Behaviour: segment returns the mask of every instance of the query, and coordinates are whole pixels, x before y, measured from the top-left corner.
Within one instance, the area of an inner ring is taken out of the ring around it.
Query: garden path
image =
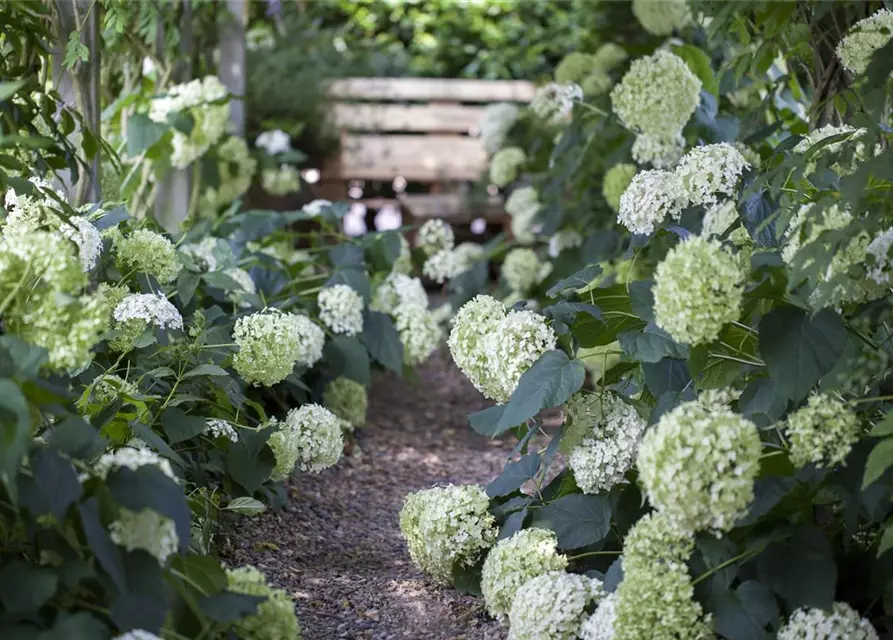
[[[440,352],[418,370],[419,380],[413,384],[388,372],[378,374],[371,385],[368,423],[359,435],[359,452],[319,475],[299,474],[288,488],[291,499],[283,510],[271,510],[256,518],[244,520],[227,554],[234,564],[252,563],[265,572],[272,583],[286,590],[295,600],[306,640],[359,639],[494,640],[506,637],[504,631],[482,611],[481,601],[431,583],[412,565],[398,527],[398,514],[406,493],[444,483],[486,483],[498,474],[512,446],[508,441],[491,441],[472,432],[464,416],[489,405],[453,365],[448,353]]]

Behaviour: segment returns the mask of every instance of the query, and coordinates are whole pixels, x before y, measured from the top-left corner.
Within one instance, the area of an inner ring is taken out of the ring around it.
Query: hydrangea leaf
[[[138,512],[144,509],[150,509],[172,520],[175,524],[181,549],[188,547],[190,536],[191,514],[181,487],[154,465],[146,465],[134,471],[127,468],[120,468],[110,473],[107,482],[109,491],[117,503],[131,511]]]
[[[256,614],[258,606],[267,600],[267,597],[228,592],[218,593],[203,598],[198,601],[198,606],[201,611],[212,620],[225,624],[231,624],[245,617]]]
[[[520,424],[533,417],[542,409],[555,407],[564,404],[570,396],[581,388],[585,377],[585,369],[579,360],[570,360],[563,351],[553,350],[543,353],[539,358],[521,377],[517,386],[499,420],[498,429],[500,433]]]
[[[403,347],[398,333],[391,318],[387,314],[379,312],[368,312],[364,319],[363,338],[370,355],[382,365],[400,375],[403,368]]]
[[[340,335],[334,337],[326,343],[324,350],[325,359],[332,371],[332,375],[336,378],[343,375],[364,385],[368,385],[370,381],[370,368],[369,355],[365,346],[356,338]]]
[[[893,438],[886,438],[878,443],[872,450],[867,459],[862,486],[864,488],[868,487],[881,477],[893,464]]]
[[[522,529],[528,514],[528,509],[525,508],[521,510],[510,514],[500,528],[497,540],[501,540],[509,538]]]
[[[838,573],[831,547],[823,532],[815,525],[802,525],[792,530],[789,537],[770,546],[758,556],[757,567],[759,579],[787,601],[790,608],[803,607],[815,607],[828,610],[833,603]]]
[[[500,421],[506,405],[495,405],[493,406],[468,416],[470,426],[479,434],[494,437],[499,435],[508,429],[500,429]]]
[[[137,157],[143,152],[149,149],[159,142],[170,129],[170,127],[166,125],[152,121],[146,114],[137,113],[130,116],[127,122],[127,155],[131,157]]]
[[[0,570],[0,599],[6,611],[12,614],[27,613],[36,613],[56,592],[59,577],[50,567],[41,567],[18,560],[13,560]]]
[[[536,511],[533,517],[533,526],[552,529],[557,535],[559,549],[574,549],[598,543],[607,535],[610,529],[611,511],[610,503],[602,496],[578,494],[571,494],[558,499]]]
[[[649,322],[642,331],[632,331],[621,333],[617,336],[622,350],[634,361],[655,363],[664,358],[678,358],[683,359],[688,356],[688,348],[673,341],[672,337],[660,328],[653,322]]]
[[[727,640],[769,640],[774,637],[774,633],[779,617],[779,611],[776,599],[769,588],[753,579],[740,584],[737,588],[718,595],[707,602],[707,610],[713,614],[714,628]],[[772,634],[766,630],[771,628]]]
[[[257,432],[253,432],[249,430],[241,430],[239,441],[231,445],[228,450],[226,465],[227,472],[233,479],[237,483],[249,493],[252,493],[268,480],[276,464],[275,456],[269,447],[264,446],[275,428],[269,427]]]
[[[175,407],[169,407],[161,414],[161,423],[165,433],[168,437],[170,444],[176,444],[197,436],[204,431],[206,425],[203,417],[188,415],[181,410]]]
[[[509,494],[519,488],[527,481],[533,478],[539,470],[541,460],[539,454],[533,453],[524,455],[517,461],[508,462],[499,476],[488,484],[486,491],[488,496],[492,498]]]
[[[38,450],[32,457],[31,464],[33,476],[23,476],[20,481],[21,501],[35,515],[50,513],[62,522],[67,511],[81,496],[83,492],[82,486],[71,463],[52,448]]]
[[[92,496],[85,502],[77,506],[82,527],[88,544],[100,565],[111,578],[117,588],[122,591],[126,590],[127,584],[119,549],[112,541],[106,529],[100,519],[100,507],[98,499]]]
[[[602,273],[602,268],[596,264],[590,264],[579,271],[559,281],[547,291],[547,295],[551,298],[572,294],[581,289],[588,287],[595,278]]]

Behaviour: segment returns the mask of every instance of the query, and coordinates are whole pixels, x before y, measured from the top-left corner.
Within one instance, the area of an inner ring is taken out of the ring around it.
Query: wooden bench
[[[525,103],[532,99],[535,85],[519,81],[462,80],[408,78],[349,78],[333,82],[327,91],[332,100],[331,117],[340,135],[340,153],[323,167],[322,176],[331,194],[340,193],[346,195],[348,182],[356,180],[390,182],[401,176],[407,183],[422,183],[427,193],[400,192],[396,195],[404,212],[417,219],[443,217],[455,223],[466,222],[478,217],[494,220],[503,219],[502,199],[496,195],[474,198],[469,196],[469,184],[485,179],[488,165],[487,154],[478,135],[478,124],[488,104],[502,102]]]

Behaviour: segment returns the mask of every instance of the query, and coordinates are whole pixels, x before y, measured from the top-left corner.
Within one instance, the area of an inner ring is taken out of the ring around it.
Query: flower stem
[[[594,556],[621,555],[622,552],[618,550],[614,551],[597,551],[587,552],[567,557],[568,561]]]

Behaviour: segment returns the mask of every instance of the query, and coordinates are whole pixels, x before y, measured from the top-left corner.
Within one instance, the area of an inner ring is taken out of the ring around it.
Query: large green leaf
[[[712,68],[710,57],[702,50],[694,45],[686,44],[682,44],[672,46],[673,53],[683,59],[692,71],[702,82],[704,89],[715,96],[719,95],[719,84]]]
[[[227,591],[204,597],[197,602],[201,611],[212,620],[225,624],[231,624],[245,617],[255,614],[259,605],[267,600],[262,596],[255,596]]]
[[[802,525],[792,530],[790,536],[769,546],[758,558],[757,567],[760,579],[788,602],[790,608],[803,607],[816,607],[828,610],[833,603],[837,579],[837,570],[832,549],[823,532],[815,525]]]
[[[711,599],[707,604],[707,609],[713,616],[714,629],[729,640],[770,640],[774,638],[779,616],[778,606],[775,597],[769,588],[757,581],[749,580],[739,585],[736,589],[727,591]]]
[[[71,614],[62,613],[58,616],[52,628],[43,632],[38,636],[38,640],[107,640],[111,635],[108,627],[92,614],[85,612],[79,612]]]
[[[370,366],[369,355],[366,348],[357,338],[340,335],[334,337],[326,343],[324,350],[325,361],[334,377],[344,376],[364,385],[368,385],[370,381]]]
[[[763,317],[759,325],[760,339],[760,352],[780,395],[796,401],[806,396],[823,375],[832,369],[845,348],[846,342],[846,331],[842,318],[834,311],[825,309],[810,317],[808,313],[798,308],[785,306],[776,308]]]
[[[579,290],[584,289],[589,286],[594,279],[602,272],[602,268],[598,265],[594,264],[589,264],[581,270],[561,280],[550,288],[546,294],[551,298],[572,294]]]
[[[68,510],[81,497],[83,490],[72,463],[52,448],[43,448],[33,454],[31,464],[33,473],[29,476],[23,475],[20,480],[21,499],[32,514],[39,515],[50,513],[62,522]]]
[[[564,352],[555,350],[546,352],[522,375],[516,388],[503,412],[498,425],[499,433],[521,424],[533,417],[542,409],[559,406],[565,403],[571,395],[580,389],[585,377],[585,369],[579,360],[570,360]]]
[[[11,493],[15,497],[15,480],[19,462],[24,454],[31,436],[30,413],[27,402],[18,385],[10,379],[0,379],[0,480],[6,483]]]
[[[677,358],[684,359],[688,357],[688,348],[673,341],[672,337],[653,322],[649,322],[642,331],[633,331],[621,333],[617,336],[622,350],[627,355],[634,361],[655,363],[664,358]]]
[[[499,476],[488,484],[486,491],[490,498],[506,495],[518,489],[526,482],[534,477],[539,470],[541,460],[539,454],[531,453],[523,456],[517,461],[508,462]]]
[[[173,408],[168,408],[161,414],[161,423],[164,430],[168,437],[168,441],[172,444],[176,444],[194,437],[202,433],[206,427],[206,419],[202,417],[190,415],[175,407]]]
[[[595,495],[574,494],[563,497],[535,511],[532,522],[533,526],[551,529],[556,533],[559,547],[563,549],[573,549],[598,543],[606,537],[610,529],[611,511],[610,504],[606,498]]]
[[[370,355],[379,363],[397,373],[402,375],[403,365],[403,346],[398,333],[391,318],[385,313],[371,311],[366,314],[363,330],[363,339]]]
[[[344,284],[349,286],[362,296],[365,302],[369,302],[371,293],[369,279],[367,272],[361,266],[339,267],[324,285],[328,287],[338,284]]]
[[[0,569],[0,601],[7,612],[14,614],[28,614],[35,615],[40,608],[55,594],[58,586],[58,575],[49,567],[44,568],[37,565],[19,560],[13,560]]]
[[[276,463],[275,457],[271,449],[265,445],[268,439],[274,431],[274,427],[269,427],[258,431],[241,430],[239,441],[231,445],[227,451],[226,468],[227,472],[237,484],[244,488],[247,493],[251,494],[269,479]]]
[[[82,527],[89,546],[101,566],[111,578],[117,588],[123,592],[126,588],[126,579],[119,549],[112,541],[100,519],[100,506],[97,498],[93,497],[78,506],[79,513]]]
[[[132,511],[139,511],[143,509],[151,509],[174,521],[181,548],[187,547],[190,539],[191,514],[181,487],[154,465],[147,465],[134,470],[121,468],[110,473],[107,480],[108,489],[114,500],[124,507]]]
[[[130,116],[127,123],[127,155],[134,158],[160,141],[170,129],[170,126],[152,121],[146,114],[137,113]]]
[[[868,457],[863,478],[862,487],[866,488],[880,478],[893,464],[893,438],[885,438],[878,443],[872,450]]]

